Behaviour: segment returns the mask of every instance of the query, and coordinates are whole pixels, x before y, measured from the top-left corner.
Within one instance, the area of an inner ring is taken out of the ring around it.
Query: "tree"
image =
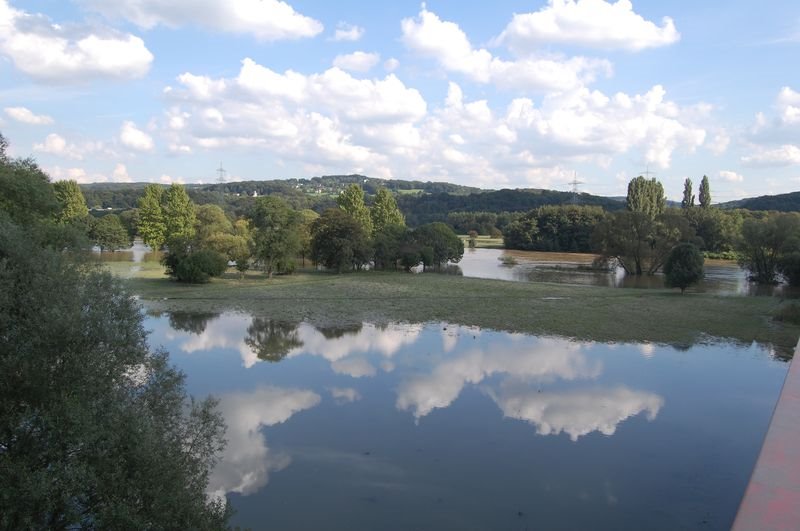
[[[299,336],[297,324],[254,317],[247,331],[248,335],[245,339],[245,343],[255,352],[258,358],[270,362],[278,362],[284,359],[291,350],[302,347],[303,343]]]
[[[26,225],[43,220],[54,219],[59,207],[51,184],[48,177],[32,159],[11,159],[4,155],[3,159],[0,163],[0,208],[11,220]]]
[[[328,209],[317,219],[312,223],[312,259],[329,269],[335,270],[339,273],[349,269],[360,269],[370,261],[371,255],[370,242],[363,225],[342,209]]]
[[[226,257],[210,248],[204,248],[188,238],[178,236],[171,238],[167,243],[168,252],[160,259],[166,270],[166,274],[180,282],[195,283],[204,283],[209,282],[211,278],[220,276],[227,270],[228,262]]]
[[[692,190],[693,186],[692,180],[690,178],[686,178],[684,184],[683,198],[680,206],[684,209],[694,207],[695,197]]]
[[[164,213],[162,206],[162,198],[164,191],[162,187],[154,184],[145,186],[143,195],[138,201],[139,220],[138,225],[138,231],[144,243],[149,246],[155,251],[159,250],[164,244],[167,238],[167,228]]]
[[[464,250],[463,241],[454,233],[450,227],[443,223],[438,222],[421,226],[414,230],[412,234],[413,240],[420,249],[423,254],[423,264],[426,266],[432,265],[439,269],[443,265],[449,262],[459,262],[463,256]]]
[[[312,239],[311,232],[311,227],[313,223],[320,215],[316,212],[309,209],[305,209],[300,212],[302,222],[299,229],[300,241],[300,250],[303,268],[305,264],[306,257],[311,255],[311,243]]]
[[[77,182],[73,180],[68,180],[64,181],[57,181],[53,185],[55,195],[60,207],[60,210],[57,216],[57,222],[65,224],[80,222],[85,220],[88,214],[88,210],[85,199]]]
[[[95,244],[100,247],[101,252],[107,250],[114,251],[125,248],[130,247],[131,243],[130,236],[121,222],[119,217],[113,214],[107,214],[101,218],[94,220],[90,229],[90,237]]]
[[[350,184],[346,189],[342,191],[336,199],[336,201],[340,208],[361,224],[365,233],[368,237],[372,235],[373,229],[372,220],[369,209],[365,204],[364,197],[364,193],[361,187],[356,184]]]
[[[698,247],[690,243],[682,243],[675,246],[671,251],[664,264],[665,285],[668,287],[675,287],[680,288],[682,295],[686,288],[700,281],[703,276],[704,257]]]
[[[633,179],[629,182],[626,202],[628,210],[634,212],[642,212],[652,219],[666,210],[666,199],[662,185],[655,178],[648,180],[640,176]]]
[[[405,225],[405,220],[397,205],[393,195],[389,191],[384,188],[380,188],[377,192],[372,206],[370,212],[373,234],[378,232],[388,225]]]
[[[699,203],[702,208],[709,208],[711,203],[711,196],[709,182],[708,177],[704,175],[701,181],[699,192]]]
[[[748,270],[750,279],[761,284],[774,284],[778,282],[779,266],[783,255],[790,255],[797,250],[797,243],[800,238],[800,214],[794,213],[782,213],[772,215],[764,219],[749,219],[744,221],[742,227],[742,233],[738,248],[740,267]],[[788,261],[783,265],[787,268],[792,264]]]
[[[162,200],[163,218],[166,230],[166,238],[190,238],[194,236],[196,218],[194,205],[183,186],[178,184],[172,184],[163,194]]]
[[[390,267],[395,268],[402,255],[403,248],[408,242],[410,234],[409,230],[403,225],[397,224],[390,224],[382,227],[381,231],[376,231],[373,239],[374,263],[376,269],[386,269]]]
[[[193,401],[186,394],[183,374],[168,365],[166,353],[149,351],[142,313],[121,282],[107,273],[69,264],[66,254],[37,246],[29,232],[5,221],[0,221],[0,434],[0,529],[224,529],[228,515],[224,501],[206,499],[208,476],[224,444],[224,425],[212,399]]]
[[[201,241],[207,239],[213,235],[218,234],[233,234],[233,225],[226,215],[222,208],[217,205],[211,204],[204,204],[196,207],[195,212],[195,222],[194,229],[197,236]]]
[[[268,196],[258,199],[252,212],[254,251],[254,257],[271,279],[273,272],[281,274],[293,272],[295,266],[295,259],[301,248],[300,229],[302,219],[298,212],[291,209],[287,203],[278,197]]]

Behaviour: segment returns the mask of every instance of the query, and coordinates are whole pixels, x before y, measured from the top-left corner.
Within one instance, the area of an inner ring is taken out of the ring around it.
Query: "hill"
[[[747,198],[718,204],[717,206],[724,209],[731,209],[738,208],[750,210],[791,212],[796,211],[800,211],[800,192],[793,192],[784,194],[759,196],[754,198]]]

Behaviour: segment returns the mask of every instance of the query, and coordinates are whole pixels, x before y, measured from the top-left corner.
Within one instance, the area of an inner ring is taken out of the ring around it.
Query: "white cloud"
[[[602,0],[549,0],[548,5],[533,13],[515,14],[509,24],[495,41],[505,44],[518,53],[529,53],[544,45],[551,44],[573,44],[593,48],[635,51],[672,44],[680,40],[680,35],[670,17],[663,17],[661,27],[633,11],[632,3],[628,0],[619,0],[613,3]]]
[[[121,127],[119,138],[123,145],[137,151],[147,152],[154,150],[154,143],[152,137],[143,131],[137,128],[133,122],[129,121],[124,121]]]
[[[62,135],[55,133],[47,134],[47,136],[43,142],[34,144],[33,149],[35,151],[73,160],[83,160],[87,154],[105,152],[106,150],[101,142],[85,142],[79,145],[74,143],[68,142]]]
[[[780,113],[779,117],[782,122],[786,124],[800,124],[800,94],[789,87],[785,86],[780,91],[777,100],[777,105]]]
[[[718,173],[719,178],[724,181],[731,182],[740,182],[744,181],[744,177],[740,174],[733,171],[723,170]]]
[[[4,110],[7,115],[18,122],[34,125],[47,125],[53,123],[53,118],[47,115],[35,115],[32,111],[25,107],[6,107]]]
[[[556,435],[563,432],[569,435],[572,441],[596,431],[608,436],[615,434],[618,423],[646,411],[647,420],[654,421],[664,402],[663,398],[656,394],[632,390],[625,387],[610,389],[578,390],[558,392],[549,392],[511,385],[497,393],[491,392],[492,397],[503,412],[504,416],[529,422],[535,426],[539,435]]]
[[[720,155],[724,154],[727,150],[730,144],[731,139],[729,135],[726,131],[723,130],[716,133],[713,138],[709,141],[707,146],[710,151],[716,155]]]
[[[214,31],[249,34],[260,40],[267,41],[313,37],[323,31],[323,25],[318,21],[295,11],[288,3],[277,0],[173,0],[166,2],[159,0],[128,0],[121,2],[114,0],[81,0],[83,5],[108,17],[128,20],[143,28],[149,29],[159,25],[175,28],[187,25],[194,25]]]
[[[384,69],[388,72],[393,72],[399,67],[400,63],[396,58],[392,57],[385,61],[383,65]]]
[[[800,147],[789,144],[785,144],[771,150],[770,148],[758,147],[752,155],[743,156],[741,160],[745,164],[751,166],[762,166],[766,167],[781,166],[800,164]]]
[[[335,387],[329,389],[332,397],[338,404],[351,403],[357,401],[361,399],[361,395],[356,389],[350,388],[339,388]]]
[[[16,68],[37,80],[54,83],[76,83],[95,78],[137,78],[146,74],[154,57],[139,38],[130,34],[123,34],[107,28],[70,26],[64,26],[53,23],[43,15],[34,15],[12,8],[6,0],[0,0],[0,54],[8,57]]]
[[[363,36],[365,32],[364,28],[358,26],[340,22],[337,26],[333,38],[334,41],[351,41],[351,42],[360,40]]]
[[[111,180],[114,182],[132,182],[132,178],[129,176],[128,171],[125,165],[120,163],[117,163],[112,173]]]
[[[344,70],[354,72],[366,72],[373,68],[380,60],[380,55],[377,53],[369,53],[361,51],[357,51],[349,54],[337,55],[333,61],[333,65]]]
[[[514,61],[507,61],[494,57],[486,48],[474,49],[467,36],[456,23],[443,20],[423,7],[416,19],[408,18],[401,21],[402,39],[407,48],[421,55],[433,58],[447,71],[458,72],[479,83],[493,83],[502,88],[533,90],[566,90],[575,88],[594,80],[598,73],[609,75],[612,67],[608,61],[578,57],[566,59],[543,57],[528,57]]]
[[[219,409],[223,416],[227,427],[225,435],[227,443],[219,461],[209,477],[208,491],[212,496],[221,497],[228,493],[234,492],[246,495],[256,492],[267,484],[270,472],[280,470],[288,466],[291,460],[288,455],[275,453],[267,447],[265,437],[262,433],[263,428],[286,422],[296,413],[316,406],[322,398],[313,391],[272,387],[259,387],[253,391],[227,394],[220,397]]]

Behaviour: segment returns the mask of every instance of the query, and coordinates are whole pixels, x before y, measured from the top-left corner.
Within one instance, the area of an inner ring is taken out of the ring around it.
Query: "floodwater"
[[[172,362],[187,374],[187,385],[194,396],[216,395],[226,420],[228,445],[210,480],[209,494],[228,497],[236,512],[232,523],[257,529],[398,529],[727,529],[731,526],[788,368],[764,345],[703,344],[681,349],[655,344],[607,344],[497,332],[442,323],[371,325],[319,329],[307,323],[281,323],[239,313],[177,314],[146,317],[152,346],[167,348]]]
[[[588,254],[534,252],[478,248],[465,250],[464,257],[457,265],[462,276],[528,282],[549,282],[610,287],[641,288],[664,288],[663,275],[627,276],[621,268],[611,271],[596,270],[591,267],[596,255]],[[698,285],[691,287],[691,291],[730,295],[793,295],[796,291],[784,286],[760,286],[747,280],[745,272],[735,262],[722,260],[705,260],[705,277]]]

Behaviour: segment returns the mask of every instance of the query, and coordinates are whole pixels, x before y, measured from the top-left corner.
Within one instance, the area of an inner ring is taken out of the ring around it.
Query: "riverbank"
[[[357,323],[420,322],[439,321],[498,330],[608,342],[648,342],[687,346],[699,342],[727,340],[748,344],[754,341],[772,344],[781,356],[790,357],[800,331],[800,326],[773,321],[772,317],[785,303],[778,297],[730,297],[655,289],[645,290],[543,283],[524,283],[459,277],[432,273],[417,275],[389,272],[365,272],[338,275],[308,271],[271,279],[258,272],[250,272],[242,279],[232,273],[204,285],[183,285],[165,278],[157,266],[135,271],[126,281],[148,310],[200,312],[242,311],[281,321],[306,321],[323,326],[344,326]],[[122,275],[125,270],[121,265],[111,264],[112,270]]]

